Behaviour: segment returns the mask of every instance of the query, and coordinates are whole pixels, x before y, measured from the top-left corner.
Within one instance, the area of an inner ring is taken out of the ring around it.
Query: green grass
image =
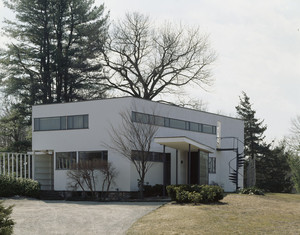
[[[128,230],[128,234],[300,234],[300,194],[268,194],[264,196],[229,194],[219,204],[207,205],[180,205],[170,203],[147,215],[138,221]]]

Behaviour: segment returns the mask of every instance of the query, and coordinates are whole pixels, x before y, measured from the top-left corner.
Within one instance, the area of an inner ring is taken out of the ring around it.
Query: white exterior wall
[[[60,104],[54,104],[33,106],[33,118],[64,116],[89,114],[89,128],[76,130],[38,131],[33,131],[32,138],[32,146],[33,150],[52,150],[55,152],[59,152],[108,150],[108,161],[114,165],[119,173],[116,180],[116,184],[111,187],[112,190],[127,191],[137,190],[137,181],[138,175],[133,165],[125,158],[107,148],[104,143],[110,143],[110,138],[108,133],[112,125],[121,127],[121,121],[120,112],[125,112],[129,110],[188,121],[217,126],[218,121],[222,123],[221,137],[232,136],[240,138],[243,142],[243,122],[237,119],[209,113],[192,110],[130,97],[118,98],[81,102]],[[217,170],[216,174],[210,174],[210,182],[214,181],[224,186],[225,191],[234,191],[236,186],[228,180],[229,174],[228,161],[235,157],[235,153],[225,152],[216,152],[209,155],[217,157]],[[216,149],[216,135],[189,131],[163,127],[159,127],[156,137],[172,137],[185,136],[209,147]],[[178,184],[186,183],[187,179],[187,153],[184,151],[178,151]],[[162,184],[163,180],[163,168],[162,163],[154,163],[153,167],[148,173],[145,180],[151,184]],[[68,182],[66,174],[67,170],[58,170],[54,169],[54,190],[67,190]],[[166,148],[166,152],[171,153],[171,183],[176,184],[176,149]],[[163,152],[163,147],[153,142],[152,151],[159,152]],[[239,184],[242,186],[242,179]]]

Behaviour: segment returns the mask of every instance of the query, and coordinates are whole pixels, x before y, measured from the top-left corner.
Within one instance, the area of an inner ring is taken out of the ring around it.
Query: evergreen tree
[[[291,178],[291,169],[289,165],[289,153],[285,151],[285,146],[283,145],[278,146],[271,150],[269,145],[264,144],[262,147],[262,151],[256,159],[256,186],[266,191],[275,192],[282,192],[286,193],[291,192],[293,185]]]
[[[247,187],[256,185],[256,156],[261,152],[262,148],[262,143],[265,137],[264,133],[268,126],[263,125],[263,120],[261,121],[255,117],[256,111],[252,109],[252,104],[250,103],[250,99],[245,92],[242,92],[242,97],[239,97],[240,102],[238,106],[236,106],[237,113],[240,118],[244,120],[244,145],[245,147],[244,152],[247,161],[245,165],[245,172],[244,177],[246,180],[245,184]]]
[[[29,128],[30,122],[28,115],[27,110],[25,106],[21,104],[13,104],[7,101],[2,103],[3,107],[0,111],[0,151],[24,152],[28,152],[31,148],[31,129]]]
[[[11,206],[7,207],[7,208],[3,206],[3,201],[0,201],[0,234],[3,235],[8,235],[13,234],[13,230],[14,222],[10,217],[10,214],[11,216],[13,206]]]
[[[101,71],[102,65],[96,61],[103,50],[103,45],[106,38],[107,28],[107,20],[108,16],[104,14],[104,5],[92,7],[95,1],[89,0],[5,0],[5,5],[16,13],[16,21],[5,20],[6,26],[4,30],[8,37],[12,38],[12,43],[8,44],[6,49],[1,54],[0,62],[3,66],[2,80],[5,87],[5,93],[16,97],[23,103],[28,104],[28,106],[39,103],[67,102],[98,97],[102,97],[104,92],[102,84],[103,76]]]

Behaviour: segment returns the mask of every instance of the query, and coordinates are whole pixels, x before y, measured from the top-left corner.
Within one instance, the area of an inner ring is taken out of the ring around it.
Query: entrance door
[[[165,156],[166,158],[164,164],[164,180],[166,185],[170,185],[171,183],[171,160],[170,153],[166,153]]]
[[[41,185],[41,190],[53,190],[54,188],[54,169],[53,158],[53,154],[37,154],[39,155],[35,155],[35,161],[34,165],[35,165],[34,170],[35,180],[37,180]]]
[[[199,184],[199,156],[198,152],[191,152],[191,169],[190,180],[190,184]]]

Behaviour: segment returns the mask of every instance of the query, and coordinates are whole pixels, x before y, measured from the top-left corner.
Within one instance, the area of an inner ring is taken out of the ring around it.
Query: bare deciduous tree
[[[138,13],[128,13],[123,21],[114,24],[105,48],[104,56],[105,60],[104,64],[113,72],[107,78],[108,87],[115,89],[132,96],[151,100],[159,94],[164,93],[169,93],[188,84],[193,83],[203,87],[203,85],[210,85],[212,81],[210,74],[210,66],[215,59],[215,54],[210,48],[208,42],[208,37],[200,34],[199,28],[193,29],[181,26],[175,27],[167,23],[162,27],[155,27],[150,21],[148,17]]]
[[[114,179],[117,177],[118,173],[116,169],[112,164],[111,162],[108,162],[105,166],[100,169],[101,172],[104,178],[102,184],[102,199],[105,200],[108,194],[111,184],[114,183]],[[105,188],[106,185],[106,190]]]
[[[140,197],[143,198],[143,194],[145,177],[149,169],[152,167],[153,163],[150,159],[150,151],[153,139],[159,127],[151,124],[145,124],[142,120],[138,120],[134,123],[132,120],[131,112],[127,111],[128,112],[120,113],[122,120],[122,126],[111,126],[110,136],[112,141],[110,145],[105,144],[110,148],[119,153],[124,157],[128,159],[135,167],[138,173],[139,177],[139,185]]]
[[[102,160],[93,161],[89,161],[85,160],[87,161],[82,161],[74,164],[71,168],[67,173],[68,177],[71,178],[70,187],[74,189],[80,188],[85,193],[87,188],[92,195],[92,199],[97,197],[96,187],[102,185],[98,178],[100,172],[103,176],[102,187],[103,200],[106,196],[110,188],[110,187],[118,173],[117,172],[110,162],[106,162]],[[106,192],[104,196],[104,194],[104,190],[106,184]]]
[[[295,117],[297,118],[292,119],[291,124],[290,132],[291,132],[290,136],[288,138],[288,144],[290,148],[293,152],[299,153],[300,151],[300,115],[299,115]]]

